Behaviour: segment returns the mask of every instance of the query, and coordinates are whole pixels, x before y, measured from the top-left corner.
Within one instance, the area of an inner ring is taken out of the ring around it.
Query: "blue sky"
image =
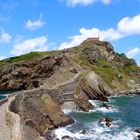
[[[0,0],[0,59],[27,53],[31,51],[44,51],[56,49],[60,49],[67,48],[78,45],[84,40],[89,37],[92,37],[100,35],[100,39],[110,41],[113,45],[115,50],[120,53],[125,53],[128,57],[137,59],[136,60],[139,66],[140,64],[140,0]]]

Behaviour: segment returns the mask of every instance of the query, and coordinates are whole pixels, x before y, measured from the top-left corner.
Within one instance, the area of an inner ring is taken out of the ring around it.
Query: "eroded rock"
[[[73,123],[74,121],[71,119],[65,116],[65,115],[61,110],[58,104],[47,94],[47,90],[43,89],[37,89],[39,90],[26,91],[17,95],[15,99],[11,104],[10,109],[11,111],[17,114],[21,117],[22,124],[27,125],[36,130],[41,136],[45,135],[48,131],[58,127],[61,127],[66,126]]]
[[[112,95],[113,92],[112,91],[109,87],[103,80],[103,79],[93,72],[90,72],[86,74],[83,77],[82,76],[78,82],[75,92],[75,101],[82,110],[87,111],[88,111],[94,108],[94,106],[88,101],[89,99],[93,100],[108,101],[107,95],[108,96]]]

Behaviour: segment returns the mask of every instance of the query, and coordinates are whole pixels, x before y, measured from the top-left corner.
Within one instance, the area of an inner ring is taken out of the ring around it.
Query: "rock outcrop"
[[[88,101],[89,99],[96,100],[104,101],[108,101],[107,96],[109,96],[113,94],[112,90],[109,87],[103,80],[103,79],[93,72],[90,72],[86,73],[83,77],[79,79],[75,92],[75,101],[78,105],[81,108],[85,111],[89,111],[89,110],[94,108],[92,104]]]
[[[36,88],[43,84],[43,82],[44,78],[48,78],[49,77],[58,69],[62,62],[62,55],[58,55],[56,56],[48,56],[40,58],[37,58],[31,61],[27,61],[15,63],[11,63],[0,67],[0,78],[1,76],[0,83],[0,89],[16,89],[20,90],[27,89]]]
[[[73,120],[65,116],[65,115],[61,110],[58,104],[47,94],[47,90],[43,89],[36,89],[38,90],[25,91],[22,93],[18,93],[18,94],[12,102],[9,109],[10,109],[11,112],[15,112],[14,113],[19,115],[22,123],[21,126],[33,128],[38,133],[42,136],[45,136],[49,130],[59,127],[65,126],[74,122]],[[23,135],[25,135],[24,133]]]

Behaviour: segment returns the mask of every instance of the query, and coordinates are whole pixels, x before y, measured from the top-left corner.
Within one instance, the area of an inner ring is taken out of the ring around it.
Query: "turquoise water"
[[[18,90],[0,90],[0,95],[3,94],[11,94],[17,91]]]
[[[100,108],[100,104],[101,105],[98,101],[94,101],[94,104],[96,104],[96,110],[94,110],[88,113],[80,112],[72,112],[68,114],[71,117],[76,121],[73,125],[66,128],[60,128],[55,131],[55,132],[60,140],[64,135],[68,135],[72,137],[76,140],[137,140],[137,133],[133,132],[138,128],[140,128],[140,96],[136,95],[134,96],[130,96],[112,97],[108,100],[110,100],[109,104],[111,107],[110,111],[104,108]],[[109,117],[113,118],[113,123],[111,127],[109,128],[104,124],[102,124],[99,122],[102,117]],[[81,130],[86,130],[86,134],[85,135],[81,134],[80,133]]]
[[[7,98],[5,97],[7,96],[1,96],[0,94],[0,100]]]
[[[7,97],[5,96],[3,95],[11,94],[17,91],[15,90],[0,90],[0,100],[5,99]]]

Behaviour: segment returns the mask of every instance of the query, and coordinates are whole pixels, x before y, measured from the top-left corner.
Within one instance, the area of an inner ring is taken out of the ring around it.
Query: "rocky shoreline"
[[[134,60],[128,58],[123,54],[119,54],[114,51],[112,46],[109,42],[103,41],[97,41],[87,40],[82,43],[77,47],[72,48],[60,51],[57,51],[52,54],[48,53],[39,57],[34,57],[36,58],[24,61],[21,61],[18,56],[17,62],[9,63],[15,59],[12,58],[5,60],[0,63],[0,90],[22,90],[16,93],[9,96],[7,100],[0,101],[1,105],[0,108],[5,110],[6,117],[6,121],[11,131],[12,140],[32,140],[30,139],[38,140],[47,139],[48,134],[54,129],[74,123],[74,121],[61,111],[67,107],[80,110],[87,112],[95,108],[93,104],[91,104],[89,100],[98,100],[102,102],[108,102],[108,96],[130,95],[134,93],[137,94],[140,90],[135,88],[139,86],[140,70],[137,66]],[[133,91],[128,91],[128,89],[136,89]]]
[[[39,98],[45,90],[45,92],[47,92],[47,90],[39,88],[37,89],[18,92],[14,94],[9,96],[8,100],[2,105],[1,104],[1,108],[3,108],[3,105],[8,103],[9,104],[7,109],[6,110],[6,124],[9,126],[11,133],[12,140],[22,140],[26,139],[27,140],[31,138],[32,137],[40,139],[40,140],[45,139],[49,137],[54,137],[54,134],[50,133],[52,131],[50,131],[51,129],[44,129],[47,133],[46,133],[47,135],[42,136],[40,135],[43,131],[41,133],[37,133],[37,128],[35,128],[29,120],[31,120],[29,118],[25,120],[28,120],[23,126],[23,121],[26,117],[23,113],[19,113],[19,115],[17,114],[19,109],[16,109],[15,107],[17,107],[19,103],[15,102],[16,97],[19,100],[24,94],[24,96],[29,92],[32,97],[30,97],[28,96],[24,98],[24,101],[27,97],[29,99],[30,98],[34,101],[36,100],[33,100],[33,96],[36,94],[38,94],[36,97]],[[123,94],[115,94],[112,96],[117,96],[126,95],[126,96],[134,94],[138,94],[139,92],[139,90],[137,90],[134,92],[130,91],[129,94],[124,94],[124,91]],[[112,124],[109,122],[108,121],[106,122],[108,126]],[[72,123],[72,121],[68,122],[67,121],[66,125]],[[65,126],[64,123],[63,125],[59,125],[61,126]],[[56,121],[56,118],[53,119]],[[59,119],[58,122],[61,122]],[[27,103],[31,102],[31,100]],[[65,105],[65,109],[67,109],[66,107]],[[56,122],[55,127],[57,124]],[[54,96],[53,94],[52,98]],[[14,106],[14,107],[15,108],[11,107]],[[39,124],[36,125],[39,126]],[[22,117],[24,116],[25,118]],[[41,117],[40,115],[39,118]],[[45,94],[46,97],[46,93]],[[105,105],[104,107],[106,107]],[[53,112],[52,114],[54,114]],[[28,133],[27,131],[28,129]],[[34,93],[35,92],[37,93]],[[40,96],[39,94],[40,93]],[[50,103],[49,104],[50,106]],[[23,116],[20,116],[21,115]],[[51,117],[52,119],[52,116]]]

